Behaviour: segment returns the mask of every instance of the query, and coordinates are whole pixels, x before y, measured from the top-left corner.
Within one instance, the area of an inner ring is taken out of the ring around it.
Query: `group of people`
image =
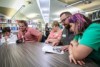
[[[10,43],[14,43],[19,42],[17,43],[28,42],[34,42],[32,41],[36,42],[34,41],[39,42],[40,41],[42,37],[42,33],[39,31],[33,28],[28,27],[28,26],[27,22],[23,20],[19,20],[19,22],[18,20],[19,30],[17,34],[18,35],[11,33],[11,31],[10,27],[4,27],[2,30],[2,34],[3,34],[1,38],[1,44],[5,43],[9,44]]]
[[[65,45],[62,48],[63,51],[67,51],[69,52],[69,56],[70,62],[74,62],[76,64],[81,64],[79,65],[85,64],[83,60],[83,59],[87,58],[91,58],[93,61],[99,65],[100,59],[100,32],[99,34],[100,28],[100,21],[93,22],[88,18],[82,14],[78,13],[72,15],[70,12],[64,12],[60,14],[60,17],[61,23],[64,27],[64,29],[63,30],[59,28],[59,24],[58,21],[54,21],[52,25],[52,29],[49,34],[46,40],[45,39],[45,43],[51,43],[52,46]],[[1,42],[8,42],[14,40],[15,40],[16,43],[16,39],[17,40],[25,42],[27,41],[28,42],[34,41],[38,42],[40,41],[42,37],[42,33],[35,29],[31,28],[29,28],[26,21],[20,20],[19,22],[18,20],[19,30],[17,35],[12,34],[10,29],[11,28],[7,27],[2,30],[3,35],[1,39]]]
[[[69,53],[69,58],[70,62],[75,62],[73,63],[82,65],[86,63],[83,61],[85,58],[89,58],[91,59],[100,66],[100,32],[99,34],[100,28],[100,20],[93,22],[87,17],[82,14],[78,13],[72,15],[70,12],[64,12],[60,14],[60,18],[61,22],[64,27],[64,28],[62,32],[59,28],[59,25],[58,24],[53,26],[53,27],[46,41],[44,42],[49,43],[50,43],[54,46],[61,45],[58,43],[62,42],[61,43],[66,46],[63,46],[62,49],[64,51],[68,51]],[[54,23],[55,25],[55,22]]]

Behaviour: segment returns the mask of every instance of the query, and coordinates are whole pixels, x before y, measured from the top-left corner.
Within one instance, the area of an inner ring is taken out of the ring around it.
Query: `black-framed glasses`
[[[61,23],[65,22],[66,19],[69,18],[69,16],[65,18],[65,19],[61,20]]]

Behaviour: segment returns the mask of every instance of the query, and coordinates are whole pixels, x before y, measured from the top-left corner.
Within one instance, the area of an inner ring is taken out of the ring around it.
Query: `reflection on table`
[[[44,53],[42,50],[42,47],[45,45],[42,43],[35,43],[29,42],[31,43],[26,43],[14,45],[4,45],[0,46],[0,67],[97,67],[97,66],[94,62],[90,60],[86,60],[86,64],[82,66],[73,64],[74,63],[70,63],[68,58],[68,54],[67,52],[64,54],[59,55],[61,54]]]

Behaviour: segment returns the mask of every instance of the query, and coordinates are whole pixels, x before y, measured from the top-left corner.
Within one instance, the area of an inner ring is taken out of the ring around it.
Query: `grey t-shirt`
[[[67,29],[65,27],[62,33],[62,36],[61,41],[62,45],[69,45],[71,40],[73,40],[74,36],[74,33],[71,32]]]

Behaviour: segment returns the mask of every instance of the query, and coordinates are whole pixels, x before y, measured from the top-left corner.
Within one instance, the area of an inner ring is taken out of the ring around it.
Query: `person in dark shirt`
[[[45,38],[46,40],[48,36],[50,31],[49,30],[48,23],[46,23],[45,28],[45,34],[46,38]]]
[[[60,15],[61,24],[65,27],[64,28],[62,34],[61,40],[61,44],[65,46],[61,49],[63,50],[67,50],[68,49],[68,45],[69,45],[71,40],[73,40],[74,34],[74,33],[69,30],[70,28],[70,26],[68,20],[69,17],[73,15],[69,12],[62,12]]]

